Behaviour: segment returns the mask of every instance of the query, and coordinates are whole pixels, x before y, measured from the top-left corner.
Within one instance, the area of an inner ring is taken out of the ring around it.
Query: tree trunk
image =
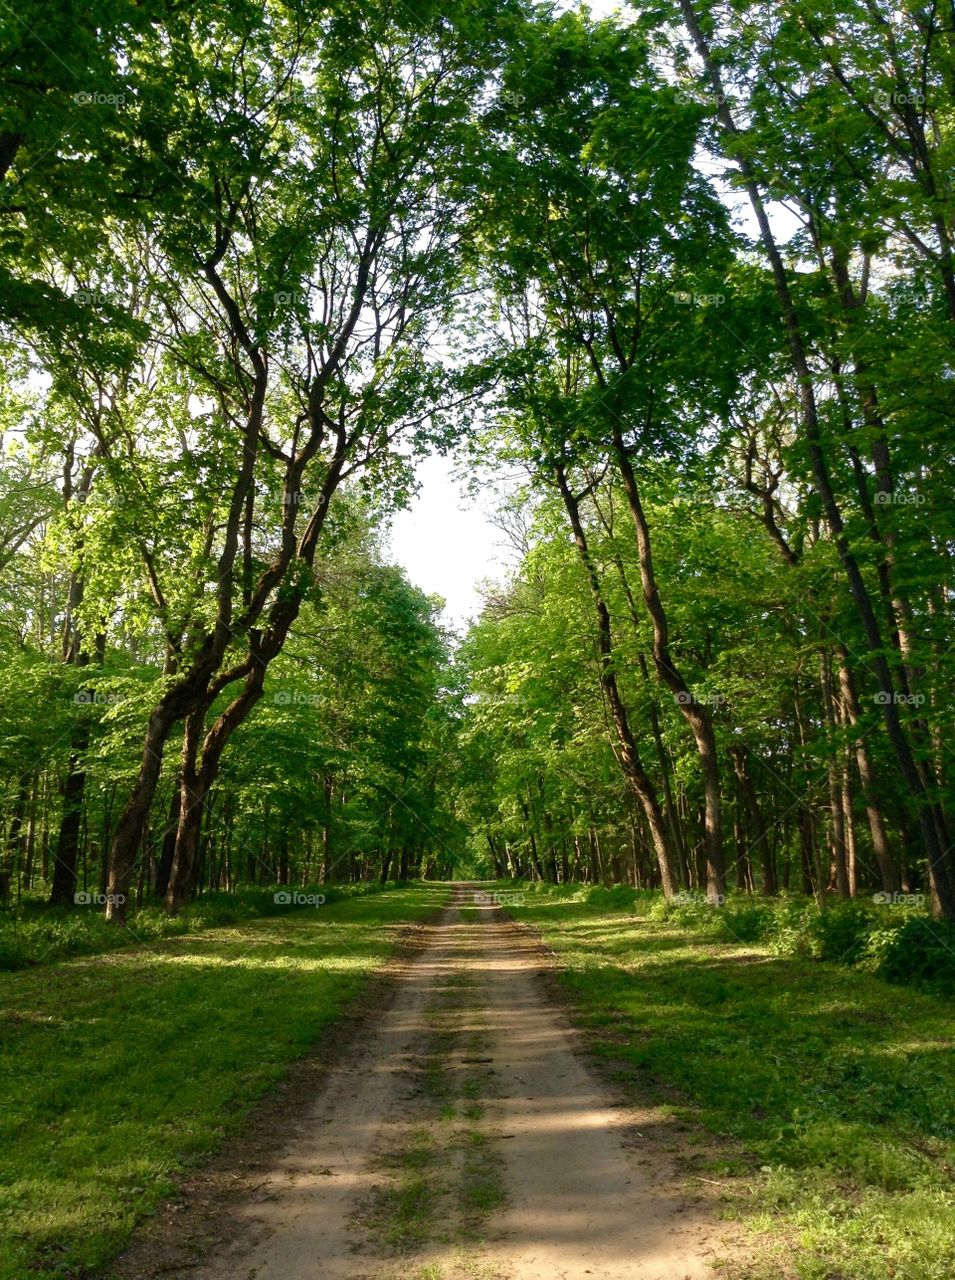
[[[84,715],[73,728],[67,775],[63,787],[63,809],[53,861],[53,875],[49,905],[68,905],[73,903],[76,891],[77,867],[86,785],[86,771],[83,762],[89,743],[89,721]]]
[[[197,865],[203,806],[208,789],[200,775],[197,765],[197,756],[205,719],[204,708],[195,711],[188,717],[184,729],[179,772],[179,807],[175,846],[165,898],[166,911],[174,915],[190,901],[194,888],[194,876]]]
[[[765,896],[774,896],[778,890],[776,872],[763,816],[752,781],[749,770],[749,751],[739,744],[732,746],[731,753],[742,799],[745,804],[749,818],[753,841],[759,854],[761,877],[761,893]]]
[[[131,877],[151,805],[160,777],[163,754],[169,735],[178,719],[178,699],[165,696],[149,717],[138,777],[124,808],[114,833],[109,854],[106,919],[114,923],[125,924]]]
[[[163,834],[163,839],[159,861],[157,866],[154,890],[157,897],[165,900],[172,868],[181,808],[181,787],[177,780],[170,797],[170,802]]]
[[[855,740],[855,755],[870,832],[874,855],[879,869],[883,893],[894,894],[899,890],[899,878],[892,856],[884,816],[876,798],[877,786],[865,738],[860,734]],[[860,721],[860,708],[845,649],[840,646],[837,650],[839,661],[839,680],[846,717],[852,729],[858,729]]]
[[[622,437],[614,426],[614,448],[635,529],[644,600],[653,626],[653,660],[659,679],[673,695],[680,710],[692,730],[700,762],[705,804],[704,835],[706,855],[707,895],[711,902],[725,898],[726,886],[722,831],[719,761],[711,714],[708,709],[696,701],[670,653],[668,621],[655,578],[649,527],[645,516],[633,467]]]
[[[643,766],[631,730],[626,710],[618,688],[613,667],[613,645],[609,611],[603,598],[599,580],[580,517],[578,501],[571,492],[563,468],[557,466],[554,475],[571,524],[578,553],[588,580],[598,624],[598,651],[600,681],[609,706],[619,745],[619,759],[625,776],[644,811],[657,859],[663,891],[666,897],[672,897],[680,886],[663,818],[653,785]]]
[[[858,853],[851,787],[851,775],[847,756],[842,769],[842,794],[847,865],[848,893],[850,897],[856,898],[858,890]]]
[[[845,825],[845,811],[840,766],[835,755],[834,737],[836,725],[828,650],[820,646],[818,653],[820,687],[823,717],[827,739],[827,773],[829,794],[831,874],[836,889],[841,898],[849,898],[850,892]]]

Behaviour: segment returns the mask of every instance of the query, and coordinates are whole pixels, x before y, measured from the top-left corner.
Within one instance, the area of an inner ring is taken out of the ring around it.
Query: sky
[[[463,629],[469,619],[480,614],[481,600],[478,585],[482,579],[500,580],[507,576],[507,561],[502,534],[492,525],[493,503],[489,499],[484,505],[467,498],[453,475],[455,465],[452,459],[434,456],[419,462],[416,472],[420,488],[409,509],[398,513],[392,521],[390,543],[392,559],[405,568],[411,581],[430,594],[438,594],[446,600],[444,622],[456,629]]]

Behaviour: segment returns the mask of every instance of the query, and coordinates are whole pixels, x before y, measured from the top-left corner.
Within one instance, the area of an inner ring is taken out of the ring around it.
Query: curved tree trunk
[[[110,849],[107,891],[106,919],[117,924],[125,924],[133,868],[141,843],[151,803],[159,781],[164,748],[176,719],[168,707],[160,705],[149,718],[138,777],[114,832]]]
[[[612,660],[613,643],[609,612],[605,603],[580,516],[579,503],[570,490],[563,469],[559,467],[553,472],[571,524],[579,557],[586,573],[598,623],[598,646],[600,678],[617,736],[620,762],[625,777],[644,811],[657,860],[663,890],[666,897],[672,897],[679,888],[680,880],[665,824],[654,787],[642,764],[630,726],[627,712],[618,688]]]
[[[197,758],[205,717],[205,707],[192,713],[187,719],[184,730],[180,764],[178,817],[175,844],[165,896],[166,909],[171,914],[175,914],[188,903],[194,891],[203,808],[207,792],[203,787],[197,766]]]
[[[649,527],[643,509],[635,474],[624,442],[615,427],[614,448],[635,529],[644,601],[653,626],[653,656],[655,668],[660,679],[673,695],[680,710],[692,730],[700,763],[704,794],[704,833],[708,898],[713,902],[725,897],[726,885],[722,830],[719,760],[711,713],[696,700],[670,654],[668,622],[655,579]]]

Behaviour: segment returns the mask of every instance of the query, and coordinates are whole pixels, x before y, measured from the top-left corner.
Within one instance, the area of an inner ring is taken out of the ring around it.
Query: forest
[[[482,949],[544,943],[580,1022],[695,1123],[736,1145],[691,1177],[753,1180],[731,1212],[771,1237],[767,1254],[723,1257],[729,1276],[946,1278],[955,1272],[955,1087],[950,1000],[955,984],[955,13],[925,0],[683,0],[591,6],[519,0],[198,0],[27,0],[0,15],[0,973],[10,985],[2,1055],[25,1115],[37,1110],[60,1155],[42,1155],[16,1117],[6,1136],[27,1143],[0,1217],[12,1230],[0,1280],[168,1275],[305,1277],[311,1255],[168,1263],[102,1271],[228,1131],[224,1107],[247,1108],[377,982],[416,930],[472,930]],[[380,1223],[381,1277],[697,1277],[692,1252],[635,1258],[584,1240],[537,1272],[517,1253],[438,1261],[421,1252],[445,1196],[409,1129],[389,1186],[358,1217]],[[414,500],[421,460],[438,455],[495,517],[507,566],[488,571],[479,614],[459,628],[391,553],[391,521]],[[113,1179],[105,1146],[71,1173],[71,1107],[106,1104],[123,1050],[161,1056],[158,1023],[177,1041],[161,1082],[128,1089],[129,1125],[153,1144]],[[518,1194],[485,1148],[479,1081],[431,1099],[476,1128],[439,1131],[463,1160],[462,1239],[483,1239]],[[734,1095],[704,1072],[702,1043],[728,1071],[743,1076],[766,1058],[780,1068]],[[266,982],[272,970],[312,1011],[270,1021]],[[67,1009],[116,998],[106,1024]],[[809,1092],[815,1062],[846,1070]],[[854,1115],[853,1089],[873,1096],[869,1117]],[[491,1062],[464,1035],[463,1064]],[[466,986],[468,943],[450,966]],[[488,962],[486,1002],[504,1001]],[[238,1014],[262,1016],[260,1041]]]

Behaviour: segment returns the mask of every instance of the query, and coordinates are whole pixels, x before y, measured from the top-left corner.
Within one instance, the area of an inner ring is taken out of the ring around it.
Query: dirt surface
[[[201,1230],[175,1232],[179,1256],[163,1248],[161,1224],[109,1274],[119,1277],[162,1276],[200,1280],[616,1280],[699,1280],[739,1251],[712,1198],[693,1194],[681,1170],[680,1130],[662,1109],[627,1107],[590,1065],[574,1030],[540,979],[550,961],[531,932],[509,921],[475,889],[462,885],[440,920],[417,931],[418,944],[392,965],[393,999],[371,1010],[307,1094],[290,1093],[285,1149],[265,1168],[250,1158],[229,1193],[229,1175],[220,1168]],[[182,1255],[184,1234],[192,1252]]]

